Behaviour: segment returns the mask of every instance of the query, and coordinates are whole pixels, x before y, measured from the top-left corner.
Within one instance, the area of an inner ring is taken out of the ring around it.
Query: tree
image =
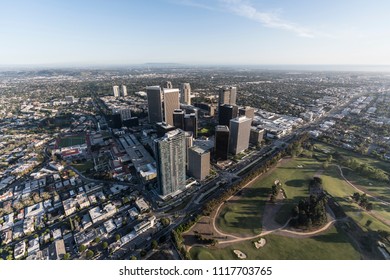
[[[79,252],[83,252],[88,248],[84,245],[80,245],[79,248]]]
[[[170,219],[168,218],[163,218],[162,217],[161,222],[164,227],[167,227],[170,223]]]
[[[158,242],[156,240],[152,240],[151,245],[152,249],[157,249],[158,245]]]
[[[88,250],[86,254],[87,259],[92,259],[94,255],[94,252],[92,250]]]
[[[69,260],[70,258],[70,254],[69,253],[65,253],[63,257],[63,260]]]
[[[130,260],[137,260],[137,257],[133,255],[130,257]]]
[[[115,236],[115,240],[118,241],[122,238],[121,237],[120,234],[116,234]]]
[[[141,250],[140,255],[141,257],[145,257],[147,253],[145,250]]]
[[[108,248],[108,241],[107,243],[106,241],[102,243],[102,249],[104,250]]]
[[[94,240],[94,243],[99,243],[101,239],[98,237],[97,236]]]

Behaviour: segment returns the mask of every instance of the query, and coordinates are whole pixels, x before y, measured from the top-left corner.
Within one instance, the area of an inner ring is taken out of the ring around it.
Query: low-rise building
[[[102,210],[100,207],[100,206],[95,207],[89,210],[89,214],[91,217],[93,223],[98,223],[96,222],[102,221],[111,217],[117,212],[117,210],[115,206],[113,204],[109,203],[104,206]]]

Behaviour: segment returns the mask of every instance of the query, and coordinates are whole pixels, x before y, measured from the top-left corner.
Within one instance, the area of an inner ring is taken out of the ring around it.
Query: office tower
[[[215,114],[215,107],[216,106],[205,103],[194,103],[194,106],[198,108],[205,113],[203,114],[208,116],[213,117]]]
[[[203,180],[209,175],[210,171],[210,152],[203,149],[195,146],[190,148],[188,152],[189,160],[188,159],[189,165],[189,175],[193,177],[197,180]]]
[[[239,115],[241,116],[245,116],[252,119],[253,122],[254,114],[254,108],[246,106],[246,107],[239,108]]]
[[[126,85],[122,85],[122,95],[123,97],[127,96],[127,89]]]
[[[173,88],[172,83],[171,81],[165,81],[161,86],[162,88],[171,89]]]
[[[222,104],[224,105],[219,106],[219,125],[223,125],[230,126],[230,120],[237,117],[238,113],[238,107],[234,105]]]
[[[260,144],[262,142],[264,134],[264,129],[253,127],[252,126],[250,133],[250,143],[256,145]]]
[[[161,88],[158,86],[149,86],[146,88],[147,92],[148,111],[148,115],[149,123],[154,123],[161,122],[163,121],[162,102],[162,95]]]
[[[180,189],[184,189],[186,185],[186,153],[185,132],[179,129],[176,129],[165,134],[164,137],[154,140],[156,153],[157,173],[157,179],[159,190],[161,195],[165,196],[173,193]]]
[[[164,111],[164,121],[170,125],[174,125],[173,118],[173,114],[175,110],[176,109],[180,109],[179,94],[179,89],[169,89],[165,88],[161,91],[163,91],[163,101],[164,107],[163,105]]]
[[[180,129],[184,130],[184,116],[185,114],[183,110],[181,109],[175,109],[173,113],[173,123],[175,127]]]
[[[180,102],[183,104],[191,105],[191,88],[189,83],[182,83],[180,87]]]
[[[215,159],[218,161],[223,160],[227,160],[228,157],[229,141],[230,132],[228,127],[227,126],[217,125],[215,129],[215,149],[214,147],[215,153]]]
[[[162,137],[167,133],[176,129],[175,127],[164,122],[158,122],[160,123],[156,123],[157,137]]]
[[[224,86],[219,88],[219,100],[218,104],[220,107],[223,103],[224,104],[236,105],[236,101],[237,89],[236,87],[232,87]]]
[[[238,154],[245,150],[249,147],[249,140],[250,136],[251,124],[252,120],[251,119],[244,116],[240,117],[238,117],[234,119],[230,120],[230,135],[229,148],[229,152],[234,155]]]
[[[113,93],[114,97],[119,97],[120,95],[119,86],[115,86],[117,85],[113,86]]]
[[[194,112],[190,114],[185,114],[184,117],[184,130],[187,131],[192,132],[194,138],[197,138],[197,131],[198,129],[197,118]]]
[[[199,109],[194,106],[185,104],[180,104],[180,108],[185,111],[186,114],[189,114],[194,113],[196,116],[196,118],[199,118]]]

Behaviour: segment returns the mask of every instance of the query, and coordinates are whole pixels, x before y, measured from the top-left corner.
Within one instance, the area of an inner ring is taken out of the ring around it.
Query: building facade
[[[220,106],[224,104],[235,105],[236,105],[236,101],[237,89],[236,87],[232,87],[224,86],[219,88],[219,100],[218,105]]]
[[[194,146],[194,147],[189,148],[188,152],[189,158],[188,163],[189,161],[189,172],[190,176],[191,176],[198,180],[203,180],[209,175],[210,171],[210,152],[203,149],[199,147]]]
[[[149,123],[153,123],[162,122],[163,120],[162,102],[163,98],[161,90],[162,89],[158,86],[150,86],[146,88],[147,92],[148,112],[148,117]]]
[[[215,148],[214,146],[215,159],[218,161],[223,160],[227,160],[228,156],[229,146],[229,141],[230,131],[228,127],[227,126],[217,125],[215,129]]]
[[[238,107],[234,105],[222,104],[224,105],[219,106],[219,125],[224,125],[229,127],[230,125],[230,120],[237,117],[238,113]]]
[[[191,88],[189,83],[182,83],[180,87],[180,102],[183,104],[191,105]]]
[[[186,140],[184,131],[177,129],[164,134],[165,136],[155,140],[156,159],[157,167],[157,180],[160,194],[164,196],[168,195],[185,188],[186,184]]]
[[[164,114],[164,120],[167,124],[174,125],[173,118],[173,114],[176,109],[180,109],[179,94],[179,89],[170,89],[164,88],[163,90],[163,94]]]
[[[113,93],[114,97],[119,97],[120,95],[120,93],[119,86],[115,85],[114,87],[113,85]]]
[[[251,119],[244,116],[240,117],[238,117],[234,119],[230,120],[230,131],[229,152],[234,155],[235,155],[240,153],[249,148],[249,144],[250,132],[251,128],[251,124],[252,120]]]

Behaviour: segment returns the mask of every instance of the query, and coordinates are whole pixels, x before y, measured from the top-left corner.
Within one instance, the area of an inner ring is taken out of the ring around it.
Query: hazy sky
[[[305,0],[132,0],[0,0],[0,65],[27,64],[135,64],[149,62],[168,62],[202,64],[385,64],[390,65],[390,0],[329,0],[325,1]]]

